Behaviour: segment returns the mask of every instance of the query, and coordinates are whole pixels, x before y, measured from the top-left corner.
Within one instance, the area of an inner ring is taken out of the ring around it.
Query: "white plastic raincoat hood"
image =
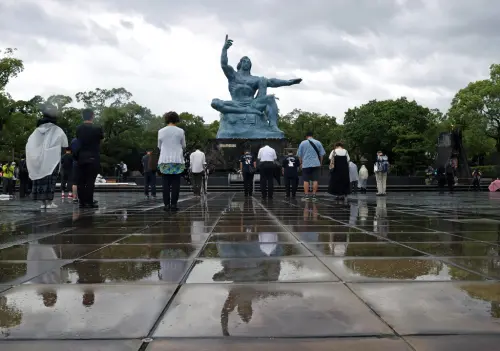
[[[62,148],[68,147],[68,141],[67,137],[61,128],[52,123],[45,123],[36,128],[34,132],[29,136],[26,146],[26,161],[30,179],[33,180],[39,180],[51,174],[60,162]]]

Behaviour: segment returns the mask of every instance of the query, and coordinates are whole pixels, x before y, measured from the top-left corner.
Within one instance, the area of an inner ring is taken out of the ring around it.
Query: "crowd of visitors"
[[[13,197],[18,181],[20,197],[31,195],[35,201],[42,201],[41,209],[52,209],[58,206],[53,202],[57,178],[61,181],[61,197],[71,199],[82,208],[99,208],[94,198],[95,183],[104,177],[98,175],[100,171],[100,146],[104,137],[102,128],[94,123],[94,112],[86,108],[82,112],[82,123],[76,130],[76,135],[70,145],[63,130],[58,126],[57,109],[46,105],[36,128],[27,140],[26,155],[21,158],[19,165],[14,162],[0,163],[0,188],[4,196]],[[192,186],[194,197],[200,197],[207,192],[208,166],[201,145],[197,145],[192,153],[187,153],[185,131],[177,126],[180,121],[179,115],[172,110],[164,115],[165,127],[158,131],[158,154],[152,149],[147,151],[141,161],[144,179],[144,194],[147,199],[156,198],[156,179],[158,174],[162,177],[164,210],[177,212],[182,176]],[[315,138],[312,132],[307,132],[296,153],[289,149],[285,155],[280,155],[269,145],[262,145],[255,158],[250,149],[245,150],[239,160],[239,170],[242,177],[245,197],[253,197],[255,174],[259,172],[261,199],[273,199],[275,179],[284,178],[285,198],[295,198],[299,187],[299,176],[302,172],[304,201],[316,201],[322,172],[323,160],[326,154],[323,144]],[[365,161],[361,160],[361,168],[354,163],[342,142],[336,142],[329,154],[329,172],[328,193],[341,201],[354,192],[366,193],[369,174]],[[377,151],[373,167],[377,188],[376,196],[387,196],[387,177],[390,169],[389,158],[381,151]],[[441,188],[448,184],[451,193],[456,182],[456,165],[451,161],[434,172]],[[127,181],[128,166],[122,160],[115,168],[117,172],[117,181]],[[478,170],[473,170],[471,187],[479,191],[482,173]]]

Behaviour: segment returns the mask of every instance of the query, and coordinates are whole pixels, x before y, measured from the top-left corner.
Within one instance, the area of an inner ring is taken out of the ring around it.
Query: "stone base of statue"
[[[276,126],[271,126],[264,115],[250,114],[251,113],[243,114],[228,113],[224,114],[221,114],[220,124],[216,139],[284,139],[284,133]]]
[[[288,141],[285,139],[256,139],[230,138],[228,139],[216,139],[210,141],[205,149],[206,159],[207,164],[216,171],[221,172],[232,172],[239,169],[239,161],[245,150],[250,150],[252,154],[256,157],[260,148],[267,145],[275,149],[278,159],[285,155],[285,151],[288,146]]]

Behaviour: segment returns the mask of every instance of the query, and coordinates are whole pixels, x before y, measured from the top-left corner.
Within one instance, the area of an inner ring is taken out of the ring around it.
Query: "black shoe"
[[[169,205],[165,205],[164,207],[164,211],[170,211],[171,206]]]
[[[250,195],[247,193],[245,193],[244,196],[247,197]]]
[[[170,209],[172,212],[176,212],[180,209],[176,206],[178,205],[172,205]]]

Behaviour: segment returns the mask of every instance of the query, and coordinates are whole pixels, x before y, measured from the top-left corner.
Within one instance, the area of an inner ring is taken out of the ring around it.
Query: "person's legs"
[[[8,194],[11,196],[15,195],[14,194],[16,181],[15,180],[11,178],[10,180],[9,178],[8,185]]]
[[[20,178],[19,183],[20,181],[19,188],[19,192],[20,198],[24,198],[26,195],[27,190],[26,189],[26,181],[24,175],[20,175]]]
[[[274,163],[271,167],[270,165],[267,176],[267,182],[268,196],[271,200],[273,198],[274,188]]]
[[[297,192],[299,182],[299,178],[298,177],[294,177],[291,182],[292,182],[292,197],[295,197]]]
[[[157,172],[154,171],[150,172],[150,178],[149,182],[151,187],[151,195],[154,197],[156,197],[156,173]]]
[[[248,183],[249,181],[248,188],[248,195],[251,196],[253,195],[254,177],[254,173],[250,173],[248,176]]]
[[[149,172],[144,172],[144,194],[147,198],[149,195]]]
[[[88,193],[89,205],[93,205],[94,203],[94,199],[95,181],[97,176],[99,172],[99,165],[97,164],[91,164],[88,182]]]
[[[177,209],[177,205],[180,193],[181,174],[177,174],[176,175],[172,175],[172,181],[171,185],[172,189],[172,194],[171,201],[172,209]]]
[[[171,185],[171,175],[164,175],[166,174],[162,175],[163,189],[163,198],[164,204],[168,209],[171,205],[170,189]]]
[[[290,197],[291,189],[291,183],[293,182],[293,178],[291,178],[286,176],[284,177],[284,181],[286,197]]]
[[[260,185],[262,197],[265,198],[267,197],[267,177],[266,168],[263,166],[261,166],[260,173]]]
[[[382,176],[382,192],[383,190],[382,194],[386,195],[387,181],[387,173],[383,173]]]
[[[383,189],[382,182],[382,173],[380,172],[376,172],[375,174],[376,178],[377,188],[377,195],[383,194],[382,193]]]
[[[251,182],[251,176],[250,178],[251,173],[247,172],[243,172],[242,177],[243,175],[244,191],[245,196],[246,196],[250,195],[251,191],[250,192]]]
[[[200,196],[201,194],[201,187],[202,173],[193,173],[193,191],[195,196]]]
[[[61,195],[64,196],[64,195],[68,190],[68,173],[63,171],[61,174]]]

